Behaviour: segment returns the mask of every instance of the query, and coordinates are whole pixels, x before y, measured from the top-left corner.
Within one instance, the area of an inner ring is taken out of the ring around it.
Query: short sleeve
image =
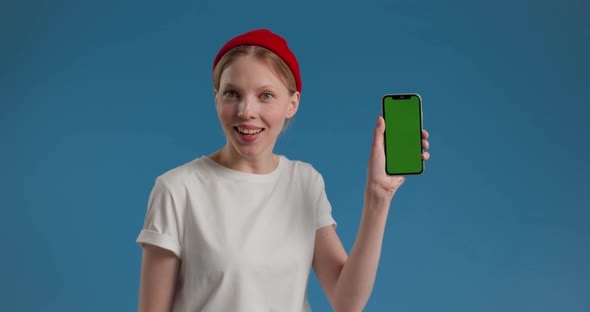
[[[143,227],[136,241],[142,247],[146,243],[172,251],[177,257],[181,258],[182,251],[180,243],[181,223],[180,214],[172,190],[162,177],[158,177],[152,190],[149,198],[147,212],[145,218]]]
[[[316,205],[317,210],[316,219],[316,230],[329,225],[334,225],[335,228],[337,224],[332,215],[332,208],[325,191],[325,186],[323,178],[318,172],[315,172],[316,176],[314,186],[314,194],[316,194]]]

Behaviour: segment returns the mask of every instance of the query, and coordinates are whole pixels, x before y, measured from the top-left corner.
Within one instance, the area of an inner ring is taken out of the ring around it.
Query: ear
[[[300,100],[300,94],[297,90],[290,98],[289,102],[289,106],[287,110],[286,117],[287,119],[291,119],[296,113],[297,112]]]

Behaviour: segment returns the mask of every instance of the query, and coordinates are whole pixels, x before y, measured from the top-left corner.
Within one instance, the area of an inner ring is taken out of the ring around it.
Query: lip
[[[255,130],[264,129],[264,127],[260,127],[252,125],[244,124],[240,124],[235,126],[236,128],[240,128],[250,130]]]
[[[264,128],[252,127],[247,128],[242,126],[235,126],[234,129],[237,136],[242,142],[250,143],[255,141],[261,136],[262,132],[264,132]],[[260,132],[256,134],[244,134],[238,131],[238,127],[240,127],[244,129],[253,130],[262,129],[263,131]]]

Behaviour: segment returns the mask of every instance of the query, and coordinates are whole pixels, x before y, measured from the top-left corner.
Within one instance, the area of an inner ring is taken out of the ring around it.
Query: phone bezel
[[[385,99],[390,97],[396,99],[406,97],[417,96],[419,100],[420,124],[420,141],[421,155],[424,151],[422,144],[423,116],[422,107],[422,97],[417,93],[393,93],[391,94],[385,94],[382,98],[381,102],[382,116],[385,122],[386,118],[385,113]],[[402,176],[411,175],[419,175],[423,173],[425,169],[425,164],[423,159],[421,157],[421,171],[417,172],[401,173],[392,173],[388,172],[387,167],[387,141],[386,132],[384,132],[384,143],[385,163],[385,167],[384,169],[387,175],[394,176],[404,175]]]

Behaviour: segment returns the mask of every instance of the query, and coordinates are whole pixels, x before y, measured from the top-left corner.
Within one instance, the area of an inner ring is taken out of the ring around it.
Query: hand
[[[374,133],[373,143],[370,156],[367,175],[367,189],[375,192],[377,196],[382,196],[391,199],[397,190],[403,183],[405,180],[405,176],[391,176],[386,174],[385,169],[385,158],[384,141],[385,123],[382,117],[380,115]],[[429,135],[427,131],[422,130],[422,149],[429,149],[429,144],[428,140]],[[424,152],[421,156],[423,160],[428,160],[430,156],[429,152]]]

